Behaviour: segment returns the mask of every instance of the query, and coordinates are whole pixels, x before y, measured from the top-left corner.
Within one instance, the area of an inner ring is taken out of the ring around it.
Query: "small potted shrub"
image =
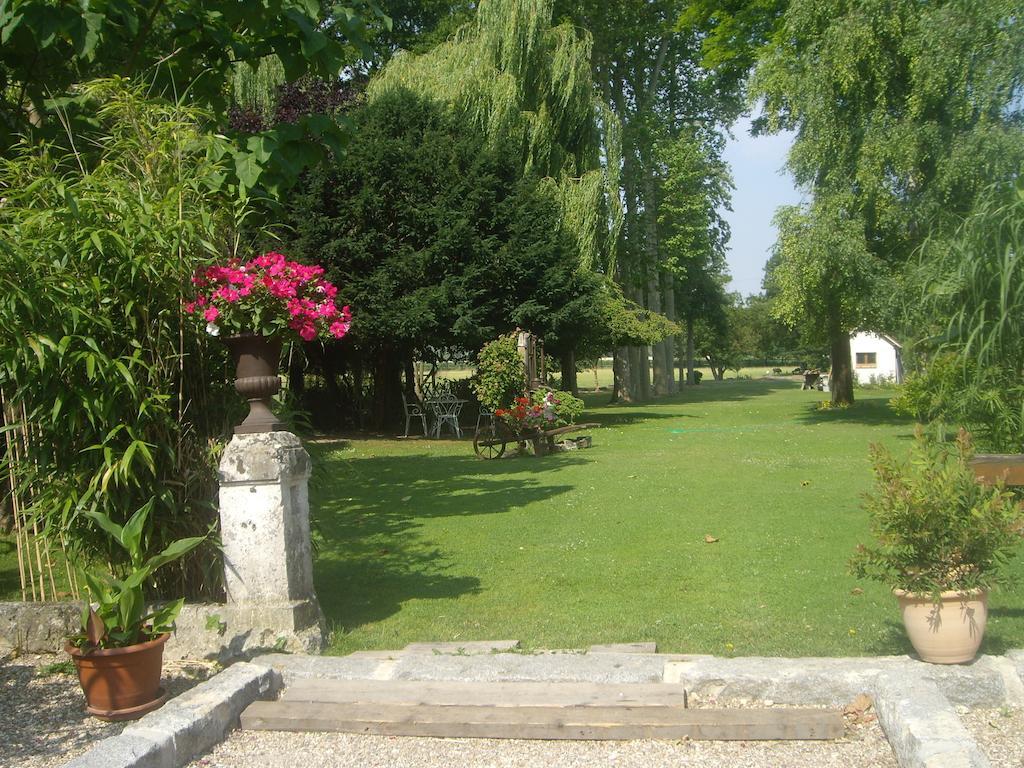
[[[988,590],[1002,581],[1004,564],[1014,555],[1024,533],[1022,504],[1000,484],[989,486],[979,483],[970,465],[972,449],[969,433],[961,430],[954,445],[927,440],[919,429],[909,461],[900,461],[880,445],[872,446],[872,460],[876,483],[874,492],[867,495],[865,508],[869,512],[872,532],[878,542],[871,546],[861,545],[851,561],[851,570],[857,577],[874,579],[890,585],[898,599],[909,639],[922,660],[935,663],[964,663],[976,657],[986,625]]]
[[[143,585],[156,569],[186,554],[204,541],[206,537],[193,537],[176,540],[155,556],[145,557],[143,549],[143,532],[152,501],[135,513],[123,527],[98,510],[86,513],[128,554],[128,563],[116,573],[82,568],[82,576],[90,599],[82,614],[82,631],[69,639],[65,649],[74,660],[90,714],[105,720],[122,720],[136,718],[160,706],[167,696],[160,689],[163,649],[184,600],[178,599],[151,610],[146,607]]]

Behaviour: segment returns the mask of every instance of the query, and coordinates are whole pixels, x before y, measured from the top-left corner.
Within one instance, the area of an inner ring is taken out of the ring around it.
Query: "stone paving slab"
[[[848,702],[858,694],[871,691],[878,676],[886,672],[913,675],[935,683],[953,704],[974,707],[1024,703],[1024,689],[1012,661],[1003,657],[982,656],[969,665],[934,665],[903,657],[827,658],[806,658],[792,659],[765,657],[725,658],[705,657],[687,661],[668,660],[665,664],[665,682],[681,683],[696,694],[718,699],[761,699],[790,704],[839,705]]]
[[[589,655],[573,653],[533,655],[507,653],[473,657],[451,656],[403,656],[396,661],[391,673],[392,679],[421,680],[508,681],[592,682],[622,683],[660,682],[663,678],[665,662],[655,655],[621,654],[610,653]]]
[[[498,641],[434,642],[418,642],[409,644],[403,649],[405,653],[448,654],[455,655],[475,655],[514,651],[520,648],[520,642],[516,640],[497,640]]]
[[[875,682],[874,701],[879,720],[893,749],[901,768],[991,768],[991,764],[960,720],[953,707],[935,683],[917,676],[891,672],[880,674]]]
[[[223,740],[227,732],[238,723],[241,712],[257,698],[268,697],[276,691],[278,678],[268,666],[242,662],[233,666],[175,698],[162,707],[125,728],[121,734],[99,742],[89,751],[65,764],[65,768],[170,768],[188,763],[195,755],[209,749]]]
[[[588,653],[640,653],[653,654],[657,653],[657,646],[656,642],[636,642],[632,643],[624,643],[593,645],[589,647]]]

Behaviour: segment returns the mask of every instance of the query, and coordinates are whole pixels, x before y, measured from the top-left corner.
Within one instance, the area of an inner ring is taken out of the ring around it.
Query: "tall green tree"
[[[1024,33],[1019,22],[1024,7],[1015,0],[961,0],[923,4],[907,0],[793,0],[758,63],[752,85],[753,96],[764,101],[764,130],[793,129],[797,134],[788,164],[796,179],[815,198],[808,215],[816,224],[811,231],[822,231],[828,220],[851,237],[842,250],[861,255],[865,249],[874,262],[856,261],[866,272],[851,283],[849,273],[836,277],[846,292],[858,288],[868,291],[808,307],[805,317],[792,313],[798,302],[788,301],[779,313],[808,326],[830,326],[836,334],[853,330],[848,324],[865,313],[852,305],[873,301],[871,274],[899,274],[926,236],[947,238],[987,183],[1016,176],[1024,159],[1020,89],[1024,76]],[[779,277],[781,284],[808,272],[798,263]],[[789,254],[806,251],[780,241],[780,269]],[[832,393],[835,402],[852,401],[852,391],[842,385]],[[844,373],[850,366],[849,355],[832,363]],[[821,285],[811,280],[803,294],[813,296]],[[835,344],[834,354],[844,355],[842,344]]]
[[[442,43],[423,55],[397,55],[371,84],[368,94],[371,101],[396,89],[410,89],[450,106],[487,137],[491,146],[504,145],[518,150],[523,171],[551,179],[559,193],[563,215],[560,226],[574,240],[580,269],[610,273],[622,217],[619,190],[620,127],[617,118],[594,90],[591,74],[592,35],[585,27],[554,22],[554,0],[485,0],[479,4],[475,18]],[[566,386],[571,388],[576,366],[569,349],[561,362]]]
[[[368,93],[370,102],[399,88],[422,94],[454,108],[468,124],[482,132],[492,146],[503,145],[517,149],[523,170],[555,181],[565,209],[564,229],[575,238],[582,268],[603,267],[618,218],[617,183],[617,125],[595,94],[590,77],[591,36],[586,30],[552,22],[553,0],[483,0],[473,21],[461,27],[455,35],[425,54],[397,56],[371,84]],[[601,165],[601,150],[611,153],[611,162]]]
[[[743,109],[742,90],[747,66],[720,60],[711,65],[702,44],[709,40],[716,23],[708,13],[687,14],[690,4],[674,1],[606,3],[593,0],[565,0],[556,5],[556,14],[592,31],[595,40],[592,58],[594,82],[622,125],[622,154],[621,195],[625,208],[622,235],[617,243],[614,274],[628,297],[652,311],[677,317],[674,259],[664,248],[658,223],[661,200],[659,144],[696,128],[712,141]],[[647,348],[622,348],[615,350],[615,396],[622,400],[645,399],[652,394],[671,392],[676,386],[673,373],[674,341],[670,337],[652,345],[650,361]]]
[[[685,331],[685,346],[680,355],[680,381],[686,368],[685,381],[694,384],[695,326],[703,317],[710,326],[724,326],[725,308],[729,301],[725,289],[727,278],[725,251],[730,229],[721,212],[729,208],[732,179],[720,156],[721,142],[715,136],[709,137],[691,129],[680,134],[677,138],[663,142],[657,149],[660,163],[657,171],[660,191],[658,218],[663,268],[671,277],[676,311]]]
[[[290,195],[285,218],[289,253],[319,260],[339,287],[339,300],[358,308],[346,343],[325,349],[320,363],[330,386],[338,387],[340,373],[372,381],[372,423],[381,427],[401,414],[401,374],[439,349],[478,350],[488,341],[519,326],[542,335],[552,355],[591,344],[588,340],[606,333],[605,298],[600,275],[580,268],[576,243],[563,227],[563,201],[555,182],[522,169],[518,147],[490,144],[485,135],[464,120],[461,113],[424,95],[395,88],[352,114],[356,132],[346,154],[308,174],[299,190]]]
[[[830,391],[833,403],[853,403],[853,376],[850,347],[850,331],[860,326],[872,326],[879,316],[879,307],[887,294],[886,273],[868,248],[861,219],[849,215],[848,208],[826,197],[820,196],[808,206],[782,207],[775,218],[779,233],[775,248],[776,265],[768,277],[768,286],[774,295],[773,314],[790,326],[799,329],[807,344],[828,346],[831,359]]]

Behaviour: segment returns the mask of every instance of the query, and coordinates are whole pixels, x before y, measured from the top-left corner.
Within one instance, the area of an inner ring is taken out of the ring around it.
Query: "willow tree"
[[[401,88],[445,102],[485,134],[491,143],[521,148],[522,169],[548,178],[557,184],[565,212],[564,223],[578,243],[581,268],[608,268],[609,241],[615,237],[620,216],[618,201],[618,123],[594,93],[590,74],[591,34],[568,24],[552,25],[552,0],[483,0],[474,21],[461,27],[451,38],[423,55],[397,54],[367,91],[370,101]],[[610,152],[609,163],[602,164],[601,152]]]
[[[557,189],[563,214],[561,223],[578,250],[580,269],[610,271],[609,259],[621,220],[618,190],[619,141],[617,120],[594,92],[591,76],[592,38],[588,32],[568,24],[552,24],[553,0],[482,0],[474,20],[458,29],[452,37],[424,54],[397,54],[371,84],[367,94],[371,102],[399,89],[425,95],[449,106],[485,135],[490,143],[518,148],[524,173],[531,172],[548,179]],[[574,376],[575,362],[571,351],[562,357],[563,375]]]

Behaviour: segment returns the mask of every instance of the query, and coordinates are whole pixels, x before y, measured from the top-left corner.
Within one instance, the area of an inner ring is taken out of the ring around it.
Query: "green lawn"
[[[333,630],[332,653],[368,648],[399,648],[414,640],[520,639],[527,647],[583,647],[594,643],[656,640],[663,651],[743,655],[837,655],[899,653],[908,650],[893,599],[881,585],[857,582],[846,573],[845,560],[867,531],[858,495],[869,487],[868,443],[907,444],[913,425],[891,415],[884,391],[858,391],[858,405],[845,411],[818,411],[816,405],[827,395],[801,390],[793,379],[710,382],[651,405],[607,407],[607,393],[588,395],[587,421],[600,421],[592,449],[540,458],[523,457],[484,462],[474,458],[470,442],[381,439],[319,441],[309,445],[315,468],[312,495],[318,550],[315,573],[320,600]],[[1014,563],[1018,587],[994,595],[985,651],[997,653],[1024,643],[1024,557]],[[0,594],[17,599],[17,564],[9,541],[0,540]]]
[[[592,449],[542,458],[522,457],[482,463],[473,456],[470,442],[378,439],[327,441],[310,446],[317,466],[312,493],[319,548],[314,572],[321,604],[334,630],[330,652],[399,647],[416,640],[520,639],[527,647],[582,647],[595,643],[656,640],[663,651],[743,655],[839,655],[899,653],[908,650],[893,599],[880,584],[859,583],[846,573],[846,559],[867,531],[858,496],[871,484],[867,452],[869,442],[907,443],[913,426],[890,413],[884,391],[860,392],[858,405],[845,411],[818,411],[822,393],[802,391],[794,381],[743,380],[707,384],[655,404],[609,408],[605,394],[589,396],[586,420],[601,422]],[[1024,590],[1019,587],[994,595],[985,649],[991,653],[1024,645]],[[1024,577],[1024,561],[1016,562],[1015,575]]]

